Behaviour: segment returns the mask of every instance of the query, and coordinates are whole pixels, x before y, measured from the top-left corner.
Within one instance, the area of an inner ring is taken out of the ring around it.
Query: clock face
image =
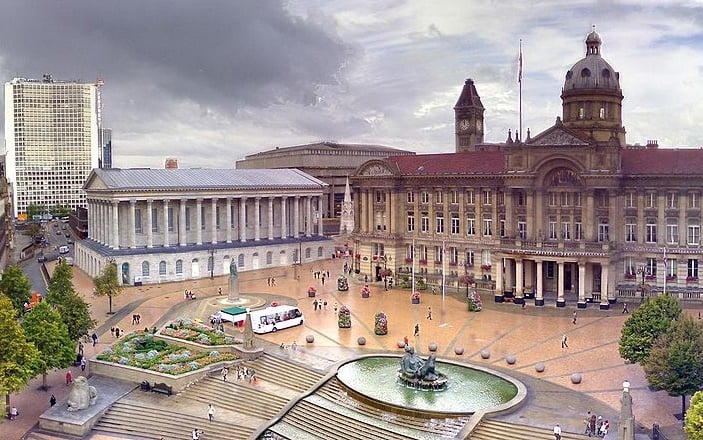
[[[467,119],[463,119],[459,121],[459,129],[463,131],[468,130],[471,126],[471,121]]]

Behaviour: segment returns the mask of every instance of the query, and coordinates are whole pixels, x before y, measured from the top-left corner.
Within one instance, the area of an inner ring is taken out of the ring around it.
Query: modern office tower
[[[47,74],[39,80],[34,79],[16,78],[5,84],[5,136],[6,176],[13,189],[13,215],[20,219],[26,218],[28,207],[37,207],[41,213],[48,213],[53,206],[61,205],[73,208],[86,207],[86,196],[82,188],[91,170],[97,167],[100,154],[97,103],[97,84],[72,81],[57,81]]]
[[[111,139],[112,129],[106,128],[100,128],[99,131],[100,138],[99,143],[100,147],[100,157],[99,168],[112,168],[112,144]]]

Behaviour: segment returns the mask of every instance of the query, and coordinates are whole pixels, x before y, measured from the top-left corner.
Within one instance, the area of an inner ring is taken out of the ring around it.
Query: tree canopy
[[[682,309],[676,298],[668,295],[664,295],[651,298],[647,298],[642,304],[626,321],[623,326],[619,343],[619,351],[622,358],[633,363],[643,363],[649,355],[652,346],[657,337],[665,333],[680,316]]]
[[[112,298],[120,294],[123,290],[123,286],[119,282],[117,270],[117,265],[114,263],[110,263],[105,266],[101,272],[101,274],[93,279],[95,290],[95,294],[98,296],[108,296],[109,302],[109,313],[112,314]]]
[[[40,353],[41,359],[39,370],[43,377],[43,387],[46,388],[46,375],[48,370],[54,368],[64,368],[72,364],[75,359],[75,343],[70,339],[66,325],[57,311],[53,310],[47,302],[41,302],[32,308],[31,312],[26,315],[22,323],[27,341],[32,342]]]
[[[56,266],[51,279],[48,290],[47,300],[59,313],[63,321],[67,325],[70,339],[74,341],[78,340],[81,336],[85,335],[95,326],[95,322],[92,318],[90,312],[90,305],[83,300],[77,293],[73,284],[73,277],[72,268],[63,261]]]
[[[0,389],[6,396],[6,405],[5,412],[9,413],[9,394],[23,389],[26,385],[37,373],[40,357],[39,351],[32,343],[27,341],[24,331],[17,321],[17,314],[10,300],[5,295],[0,295]]]
[[[691,398],[689,410],[686,412],[684,429],[687,435],[689,440],[703,440],[703,391],[698,391]]]
[[[18,313],[20,315],[24,313],[24,304],[29,302],[31,298],[31,284],[28,278],[18,266],[14,265],[6,268],[2,275],[2,279],[0,279],[0,291],[4,293],[11,301],[12,305]]]

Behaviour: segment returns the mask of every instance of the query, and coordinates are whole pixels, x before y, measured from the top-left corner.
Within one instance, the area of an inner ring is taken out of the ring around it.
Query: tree
[[[692,396],[689,409],[685,417],[684,429],[687,434],[689,440],[703,440],[703,391],[698,391]]]
[[[41,215],[46,212],[47,212],[47,208],[45,205],[37,204],[31,204],[26,207],[26,212],[28,219],[28,220],[32,220],[32,218],[36,215]]]
[[[632,363],[643,363],[649,355],[653,343],[658,336],[664,334],[679,317],[682,311],[677,299],[668,295],[664,295],[651,298],[647,298],[642,304],[626,321],[623,326],[619,343],[619,350],[621,357]]]
[[[112,298],[118,295],[122,292],[123,288],[118,279],[117,266],[115,263],[110,263],[103,268],[100,275],[93,279],[95,290],[95,294],[98,296],[108,296],[109,300],[109,314],[112,314]]]
[[[0,291],[7,295],[11,301],[13,306],[18,313],[20,315],[24,313],[24,304],[29,302],[31,298],[31,284],[29,280],[22,270],[18,266],[14,265],[6,268],[0,280]]]
[[[32,308],[31,312],[26,315],[22,323],[27,341],[32,342],[39,351],[41,358],[38,371],[42,374],[42,389],[47,389],[46,380],[47,371],[53,368],[64,368],[74,363],[75,344],[68,336],[68,328],[57,311],[53,310],[47,302],[41,302]]]
[[[22,328],[17,321],[17,313],[9,299],[5,295],[0,295],[0,391],[4,392],[6,399],[5,413],[9,415],[10,407],[10,394],[21,390],[37,373],[40,356],[38,351],[32,343],[28,342]]]
[[[682,396],[682,414],[685,414],[685,397],[694,393],[703,387],[703,327],[687,314],[682,313],[678,321],[674,323],[668,331],[657,338],[651,348],[650,353],[643,365],[647,380],[652,387],[657,390],[665,390],[671,396]]]
[[[72,268],[63,261],[56,266],[51,279],[48,290],[47,300],[59,313],[63,321],[67,325],[70,339],[74,342],[87,333],[94,327],[96,323],[92,318],[90,312],[90,305],[83,300],[77,293],[72,281],[73,277]]]

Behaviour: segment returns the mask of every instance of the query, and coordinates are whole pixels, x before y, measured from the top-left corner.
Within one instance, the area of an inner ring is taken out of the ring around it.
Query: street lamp
[[[214,268],[215,264],[214,259],[214,255],[216,252],[215,248],[211,246],[210,253],[210,257],[208,262],[210,267],[209,266],[210,272],[210,279],[212,280],[214,277]]]
[[[645,288],[645,284],[646,268],[644,264],[641,264],[637,269],[636,273],[639,275],[641,274],[642,278],[642,282],[640,286],[641,290],[641,296],[644,297]]]

